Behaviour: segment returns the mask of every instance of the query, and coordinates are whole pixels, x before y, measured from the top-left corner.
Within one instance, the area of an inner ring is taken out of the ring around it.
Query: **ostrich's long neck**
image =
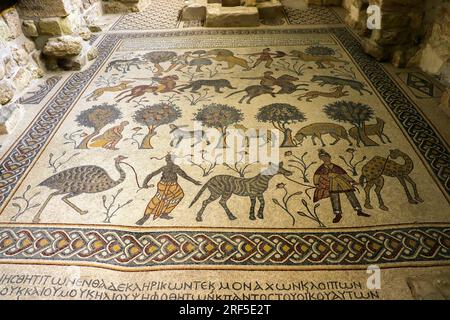
[[[125,171],[121,168],[120,163],[121,162],[116,162],[115,165],[116,169],[119,171],[120,175],[119,179],[115,182],[116,184],[117,185],[121,183],[125,180],[126,176],[126,175]]]

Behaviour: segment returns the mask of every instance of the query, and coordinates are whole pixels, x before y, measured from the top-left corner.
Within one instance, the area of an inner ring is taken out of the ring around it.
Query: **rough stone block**
[[[14,95],[14,92],[12,87],[5,81],[1,82],[0,83],[0,105],[4,105],[10,102]]]
[[[257,4],[258,11],[261,19],[271,19],[283,16],[283,6],[280,1],[274,0],[271,1],[263,2]]]
[[[256,7],[246,7],[242,6],[236,7],[222,7],[219,5],[209,5],[207,8],[207,12],[205,25],[208,27],[251,27],[259,25],[259,16],[258,11]]]
[[[28,64],[29,62],[29,57],[27,52],[22,48],[13,48],[12,51],[12,55],[14,59],[19,66],[24,66]]]
[[[64,17],[70,14],[71,4],[71,0],[38,0],[40,1],[32,0],[22,0],[18,2],[18,9],[20,13],[21,18],[25,19],[34,18],[61,17]]]
[[[25,68],[20,68],[17,72],[13,79],[13,84],[17,91],[22,91],[30,82],[32,78],[30,71]]]
[[[39,34],[53,36],[62,35],[63,33],[60,23],[60,19],[58,18],[44,18],[46,19],[41,19],[38,23],[39,30]]]
[[[181,16],[183,21],[198,20],[205,20],[206,16],[206,8],[207,4],[206,0],[192,0],[187,3],[187,5],[182,9],[182,13]]]
[[[2,80],[5,76],[6,72],[5,69],[5,65],[2,59],[0,59],[0,80]]]
[[[0,17],[0,39],[7,40],[9,40],[13,38],[12,34],[8,26],[1,16]]]
[[[12,37],[15,39],[16,38],[21,34],[21,22],[17,11],[14,6],[2,12],[2,15],[4,20],[8,26]]]
[[[241,0],[222,0],[222,6],[225,7],[229,7],[240,6],[241,4]]]
[[[370,55],[379,61],[383,61],[389,58],[389,53],[386,49],[374,42],[369,39],[365,38],[364,37],[361,41],[364,52]]]
[[[149,0],[105,0],[102,2],[103,6],[103,11],[106,13],[121,13],[138,12],[142,10],[149,2]]]
[[[446,115],[450,117],[450,88],[446,88],[448,89],[444,91],[441,98],[440,108]],[[448,284],[443,288],[440,290],[445,289],[445,292],[447,296],[446,298],[449,299],[450,297],[450,284]]]
[[[43,53],[47,56],[59,58],[78,55],[82,50],[82,39],[78,37],[68,36],[60,36],[62,37],[50,38],[43,48]]]
[[[15,127],[21,119],[23,114],[23,109],[20,105],[13,103],[0,107],[0,135],[11,133]]]
[[[436,287],[435,287],[431,281],[424,280],[420,279],[408,279],[407,282],[408,285],[414,298],[420,300],[444,300],[443,296]]]
[[[25,36],[30,37],[37,37],[38,35],[38,31],[34,21],[32,20],[24,20],[22,23],[22,29]]]

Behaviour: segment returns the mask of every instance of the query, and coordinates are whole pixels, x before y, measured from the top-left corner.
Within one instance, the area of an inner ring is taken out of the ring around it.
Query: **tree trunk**
[[[296,147],[296,145],[293,139],[292,134],[292,130],[288,128],[287,128],[283,131],[282,131],[284,136],[283,140],[280,146],[281,147]]]
[[[85,137],[83,139],[80,143],[76,148],[77,149],[89,149],[88,146],[89,141],[93,138],[99,134],[101,129],[96,129],[92,134],[88,135]]]
[[[366,146],[378,146],[379,144],[372,140],[368,137],[365,131],[365,123],[363,123],[362,127],[358,126],[357,127],[359,136],[365,147]]]
[[[143,139],[140,146],[139,145],[139,149],[153,149],[153,147],[151,143],[151,139],[156,133],[155,128],[151,127],[148,127],[148,132],[144,138]]]
[[[226,148],[228,147],[227,144],[226,128],[220,128],[221,136],[219,140],[217,142],[216,148]]]

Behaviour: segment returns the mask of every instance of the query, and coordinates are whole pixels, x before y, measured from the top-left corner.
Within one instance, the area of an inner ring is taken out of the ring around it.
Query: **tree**
[[[156,128],[162,125],[170,123],[181,117],[181,112],[179,108],[169,103],[164,102],[158,104],[145,106],[135,112],[134,116],[134,120],[138,123],[148,128],[148,132],[143,139],[139,147],[141,149],[152,149],[151,139],[156,133]]]
[[[226,131],[229,126],[238,123],[242,121],[244,117],[242,112],[236,108],[231,106],[222,104],[213,103],[208,105],[203,106],[198,112],[194,114],[194,120],[199,121],[205,126],[210,128],[214,128],[218,129],[221,133],[222,140],[221,143],[222,147],[227,148],[226,137]]]
[[[374,111],[370,106],[365,104],[348,101],[338,101],[331,104],[326,105],[323,110],[328,117],[333,120],[341,122],[346,122],[351,124],[355,126],[358,130],[358,134],[365,147],[366,146],[378,146],[378,143],[370,139],[367,135],[365,131],[365,126],[366,122],[372,119],[374,115]]]
[[[114,122],[122,117],[121,111],[117,108],[115,104],[104,103],[101,105],[95,105],[88,109],[83,111],[76,117],[76,121],[79,125],[90,128],[94,129],[93,133],[86,136],[83,139],[80,143],[76,148],[79,149],[88,149],[88,144],[91,139],[100,133],[101,130],[107,125]]]
[[[144,59],[154,64],[154,65],[156,69],[155,75],[160,75],[162,74],[164,70],[160,63],[163,63],[169,61],[175,58],[176,58],[177,54],[175,52],[169,51],[154,51],[144,54],[143,57]]]
[[[263,122],[270,123],[277,129],[282,132],[284,136],[280,147],[295,147],[296,145],[292,137],[292,130],[286,126],[294,123],[301,122],[306,120],[304,113],[298,110],[295,106],[285,103],[275,103],[273,104],[267,105],[260,108],[256,118],[259,122]]]

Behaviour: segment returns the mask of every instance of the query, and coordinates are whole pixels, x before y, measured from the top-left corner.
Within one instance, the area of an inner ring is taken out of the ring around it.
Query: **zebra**
[[[263,219],[265,215],[263,215],[265,203],[263,193],[267,190],[269,182],[274,175],[281,174],[286,177],[291,176],[292,172],[283,168],[283,162],[280,162],[279,165],[271,164],[266,170],[255,176],[250,178],[244,178],[227,175],[218,175],[211,178],[200,190],[193,200],[189,207],[191,207],[200,197],[207,187],[210,192],[210,195],[208,199],[204,200],[201,208],[197,214],[196,221],[201,222],[203,213],[207,206],[207,205],[221,197],[219,202],[224,209],[227,215],[230,220],[235,220],[236,218],[226,205],[227,200],[234,194],[240,196],[246,196],[250,197],[251,203],[249,214],[249,220],[255,220],[255,210],[256,200],[257,198],[260,204],[257,216],[259,219]]]
[[[172,147],[177,146],[183,139],[193,139],[195,140],[193,144],[190,146],[192,147],[200,142],[204,139],[206,140],[207,145],[211,144],[204,130],[191,130],[191,131],[180,129],[180,127],[174,124],[169,125],[170,129],[170,133],[174,135],[170,143],[171,148]]]

